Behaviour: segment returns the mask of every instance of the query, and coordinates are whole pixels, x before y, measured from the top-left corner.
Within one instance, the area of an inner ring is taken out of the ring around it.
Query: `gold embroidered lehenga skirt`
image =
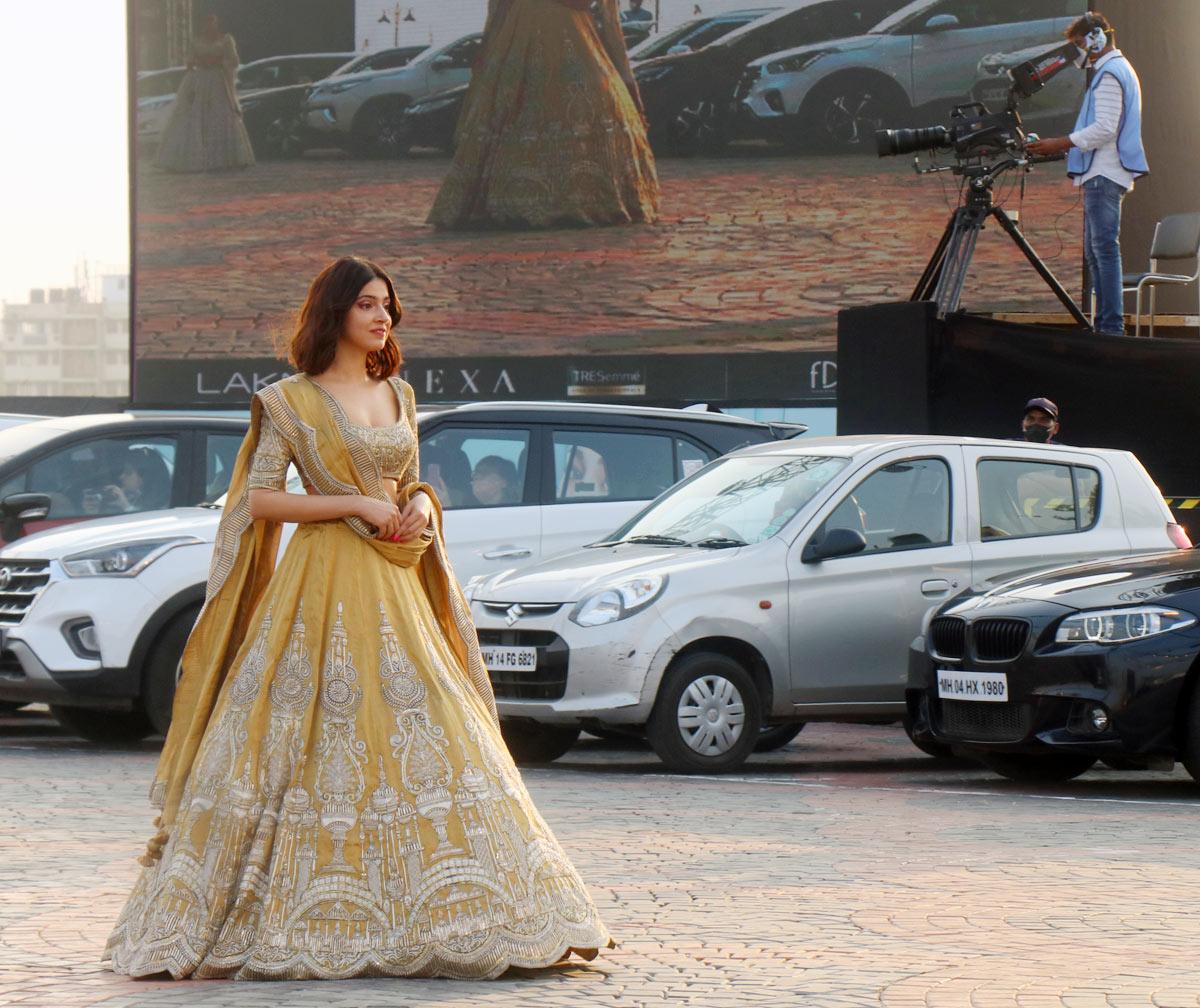
[[[554,0],[514,0],[490,23],[483,64],[475,73],[458,131],[455,158],[430,214],[430,223],[439,228],[506,227],[544,228],[559,225],[608,225],[655,220],[658,207],[658,184],[654,160],[638,110],[606,51],[590,14]],[[615,25],[615,0],[601,0],[608,6]]]
[[[300,526],[256,607],[207,726],[162,857],[144,869],[105,949],[115,972],[136,976],[328,979],[362,976],[493,977],[511,966],[544,967],[575,951],[587,958],[611,942],[581,879],[530,800],[488,710],[451,649],[414,567],[393,565],[341,521]]]

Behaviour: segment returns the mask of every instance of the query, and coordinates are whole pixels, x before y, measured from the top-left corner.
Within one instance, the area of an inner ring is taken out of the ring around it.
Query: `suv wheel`
[[[667,125],[667,136],[670,152],[678,156],[688,156],[716,154],[727,145],[726,125],[723,112],[719,105],[713,101],[698,99],[693,103],[678,110]]]
[[[798,736],[805,726],[804,721],[777,725],[764,725],[761,729],[754,748],[754,752],[768,752],[775,751],[785,746]]]
[[[261,149],[260,156],[266,159],[290,159],[298,157],[303,154],[305,148],[303,132],[303,117],[297,109],[282,113],[266,125],[258,145]]]
[[[71,733],[89,741],[105,745],[128,745],[139,741],[154,732],[154,728],[142,711],[122,712],[51,705],[50,711],[62,727]]]
[[[501,733],[515,763],[522,765],[553,762],[572,748],[581,733],[579,725],[565,725],[545,724],[523,719],[502,719],[501,724]]]
[[[165,735],[170,725],[174,696],[180,673],[183,651],[200,610],[200,606],[192,606],[177,615],[166,624],[149,651],[144,667],[142,683],[143,704],[146,714],[156,731]]]
[[[409,102],[404,97],[390,100],[376,101],[366,106],[355,116],[351,130],[353,152],[359,156],[373,158],[398,158],[407,154],[411,145],[408,138],[408,128],[403,114]]]
[[[801,149],[843,153],[874,152],[874,132],[895,122],[903,105],[883,78],[847,75],[830,79],[816,86],[805,100],[797,118],[797,128],[792,144]]]
[[[762,718],[759,694],[752,678],[739,662],[723,654],[712,652],[698,652],[686,656],[669,670],[663,681],[647,727],[647,737],[658,756],[670,769],[687,773],[718,773],[733,770],[741,766],[759,742]]]
[[[990,752],[979,755],[984,765],[998,774],[1012,780],[1024,783],[1039,784],[1059,783],[1078,777],[1092,767],[1097,759],[1092,756],[1072,753],[1022,754]]]

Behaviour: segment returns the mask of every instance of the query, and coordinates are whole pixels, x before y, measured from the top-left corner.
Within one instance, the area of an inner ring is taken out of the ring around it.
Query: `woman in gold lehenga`
[[[532,804],[501,738],[494,701],[464,600],[446,558],[439,505],[431,488],[419,483],[413,390],[394,374],[401,357],[391,329],[401,313],[387,274],[364,260],[347,258],[330,265],[313,283],[290,349],[298,373],[259,392],[253,400],[251,427],[238,458],[216,544],[205,605],[188,643],[170,729],[150,797],[162,812],[138,879],[106,948],[114,972],[137,976],[327,979],[366,976],[494,977],[511,966],[536,968],[577,953],[589,959],[611,942],[582,881]],[[288,465],[297,467],[309,493],[285,492]],[[282,521],[299,526],[275,567]]]
[[[598,19],[591,17],[588,0],[490,0],[481,64],[475,73],[458,131],[455,159],[429,216],[437,228],[508,227],[544,228],[559,225],[606,225],[655,220],[658,209],[658,185],[654,161],[647,139],[638,90],[627,58],[615,0],[599,0]]]

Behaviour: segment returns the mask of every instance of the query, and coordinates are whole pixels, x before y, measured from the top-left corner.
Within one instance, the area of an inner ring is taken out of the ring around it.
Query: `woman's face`
[[[118,481],[120,486],[127,496],[130,494],[141,494],[143,481],[141,475],[133,465],[127,463],[122,470]]]
[[[380,279],[374,278],[361,289],[346,316],[343,329],[342,339],[363,352],[379,351],[386,343],[391,330],[392,320],[389,311],[391,304],[387,285]]]

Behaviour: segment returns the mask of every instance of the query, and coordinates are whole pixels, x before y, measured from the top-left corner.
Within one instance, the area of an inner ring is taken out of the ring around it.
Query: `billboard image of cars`
[[[486,0],[414,0],[410,8],[386,8],[360,0],[138,0],[132,16],[137,160],[134,175],[134,401],[141,406],[243,406],[253,389],[287,372],[279,350],[310,280],[331,257],[356,253],[376,260],[393,274],[406,312],[400,333],[409,380],[427,402],[499,398],[591,398],[652,404],[833,405],[836,401],[836,313],[843,307],[908,298],[960,195],[961,177],[950,171],[918,178],[909,157],[877,158],[874,131],[947,124],[954,106],[979,100],[998,110],[1008,100],[1008,68],[1054,44],[1084,7],[1082,0],[792,0],[766,3],[647,1],[651,19],[626,22],[626,40],[662,182],[661,218],[649,226],[436,232],[426,219],[456,149],[456,130],[482,50]],[[156,154],[201,23],[214,13],[237,47],[236,94],[255,164],[233,170],[182,172],[158,168]],[[1003,174],[993,193],[1066,286],[1078,292],[1081,221],[1061,164]],[[963,307],[1000,312],[1052,312],[1057,304],[1010,243],[984,236],[973,263]],[[1018,107],[1027,127],[1047,136],[1070,129],[1084,77],[1072,70]],[[932,163],[953,165],[953,153],[940,152]]]

